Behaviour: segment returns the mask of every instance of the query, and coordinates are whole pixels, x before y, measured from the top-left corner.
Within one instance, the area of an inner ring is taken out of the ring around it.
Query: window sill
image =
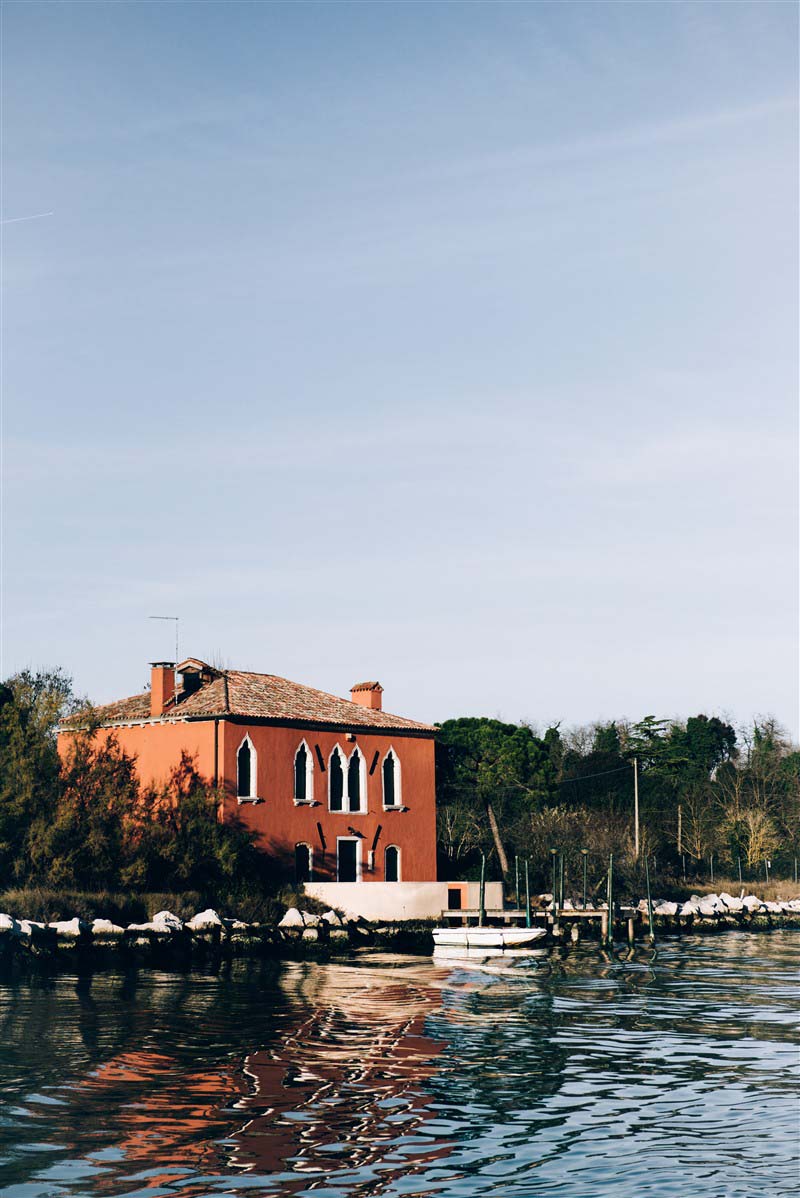
[[[329,807],[328,810],[330,814],[353,817],[356,816],[360,816],[369,814],[368,809],[360,809],[356,811],[338,810],[334,810]]]
[[[241,796],[237,796],[237,803],[239,806],[248,804],[255,805],[263,804],[265,801],[263,798],[255,796],[251,797]]]
[[[407,806],[394,804],[395,805],[384,805],[383,809],[385,813],[392,812],[405,813],[410,810]]]
[[[294,798],[293,802],[296,807],[304,806],[315,807],[320,805],[319,801],[312,799],[300,799]]]

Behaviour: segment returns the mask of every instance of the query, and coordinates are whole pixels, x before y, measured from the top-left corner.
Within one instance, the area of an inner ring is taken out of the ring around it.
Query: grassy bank
[[[0,893],[0,911],[16,918],[47,922],[79,918],[88,922],[98,918],[105,918],[122,925],[149,921],[158,911],[167,910],[185,921],[206,907],[213,907],[225,915],[245,922],[268,924],[278,922],[291,901],[284,901],[284,897],[268,897],[256,896],[247,898],[205,895],[198,891],[125,893],[102,891],[61,890],[34,886],[8,889]],[[286,898],[292,900],[295,892],[288,892]]]
[[[658,887],[654,883],[653,890],[654,896],[674,901],[687,901],[692,894],[701,895],[727,893],[736,897],[744,890],[745,894],[752,894],[766,901],[786,901],[800,897],[800,884],[790,879],[771,879],[769,883],[754,881],[739,882],[738,878],[720,877],[713,882],[674,882],[667,886]]]

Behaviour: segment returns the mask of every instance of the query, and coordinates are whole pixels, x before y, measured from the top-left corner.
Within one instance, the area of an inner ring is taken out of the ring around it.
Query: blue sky
[[[794,4],[414,3],[7,3],[3,5],[3,218],[4,417],[3,672],[61,663],[96,702],[140,690],[150,659],[171,656],[172,630],[149,614],[181,616],[181,652],[283,675],[344,695],[355,680],[380,678],[387,709],[424,719],[476,713],[567,725],[616,716],[773,713],[798,734],[797,380],[797,9]]]

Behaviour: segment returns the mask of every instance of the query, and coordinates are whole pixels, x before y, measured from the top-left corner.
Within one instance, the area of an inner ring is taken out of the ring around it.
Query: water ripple
[[[786,1198],[797,1191],[797,979],[800,933],[777,932],[767,935],[730,934],[608,954],[586,946],[537,955],[534,966],[508,976],[416,958],[366,953],[350,964],[239,964],[226,976],[98,975],[92,979],[40,978],[0,986],[0,1192],[8,1198],[205,1198],[219,1194],[337,1198],[483,1195],[656,1198]]]

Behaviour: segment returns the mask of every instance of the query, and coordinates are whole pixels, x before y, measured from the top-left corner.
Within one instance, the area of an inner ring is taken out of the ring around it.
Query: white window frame
[[[347,775],[348,757],[338,742],[332,748],[327,761],[327,768],[328,780],[327,785],[328,809],[331,814],[349,814],[346,810],[347,792]],[[342,808],[337,810],[332,808],[331,803],[331,764],[333,757],[338,750],[340,760],[342,767],[343,781]]]
[[[312,750],[304,738],[297,747],[295,753],[292,764],[292,779],[293,801],[295,806],[315,804],[314,789],[314,763]],[[306,799],[301,799],[294,793],[296,784],[296,758],[301,748],[305,748],[306,754]]]
[[[308,849],[308,882],[312,882],[314,878],[314,850],[312,845],[307,842],[296,842],[295,847],[295,854],[300,846]],[[295,875],[297,871],[297,858],[295,857]],[[338,868],[338,857],[337,859],[337,870]]]
[[[361,847],[362,841],[361,837],[345,836],[337,836],[336,863],[336,876],[337,882],[341,879],[339,878],[340,870],[340,855],[339,846],[341,842],[346,841],[353,842],[357,845],[356,860],[356,882],[361,883],[363,879],[363,864]]]
[[[260,801],[258,797],[257,774],[258,759],[256,749],[248,732],[236,748],[236,784],[237,800],[239,804],[256,802]],[[240,751],[246,742],[249,746],[250,754],[250,795],[239,795],[239,767],[238,760]]]
[[[399,882],[402,880],[402,851],[399,845],[393,844],[388,844],[384,850],[384,881],[387,881],[386,876],[386,855],[390,849],[394,849],[397,854],[397,877],[396,881]]]
[[[356,744],[349,757],[345,758],[344,783],[344,801],[348,806],[345,810],[345,814],[353,815],[368,814],[367,774],[365,753]],[[358,753],[360,763],[359,770],[359,777],[360,807],[355,811],[349,810],[349,806],[348,783],[350,762],[354,753]]]
[[[403,807],[402,796],[402,778],[400,762],[397,752],[391,744],[380,763],[382,799],[384,811],[392,811],[399,810]],[[391,755],[394,761],[394,781],[395,801],[391,804],[387,804],[386,800],[383,769],[386,759]]]

